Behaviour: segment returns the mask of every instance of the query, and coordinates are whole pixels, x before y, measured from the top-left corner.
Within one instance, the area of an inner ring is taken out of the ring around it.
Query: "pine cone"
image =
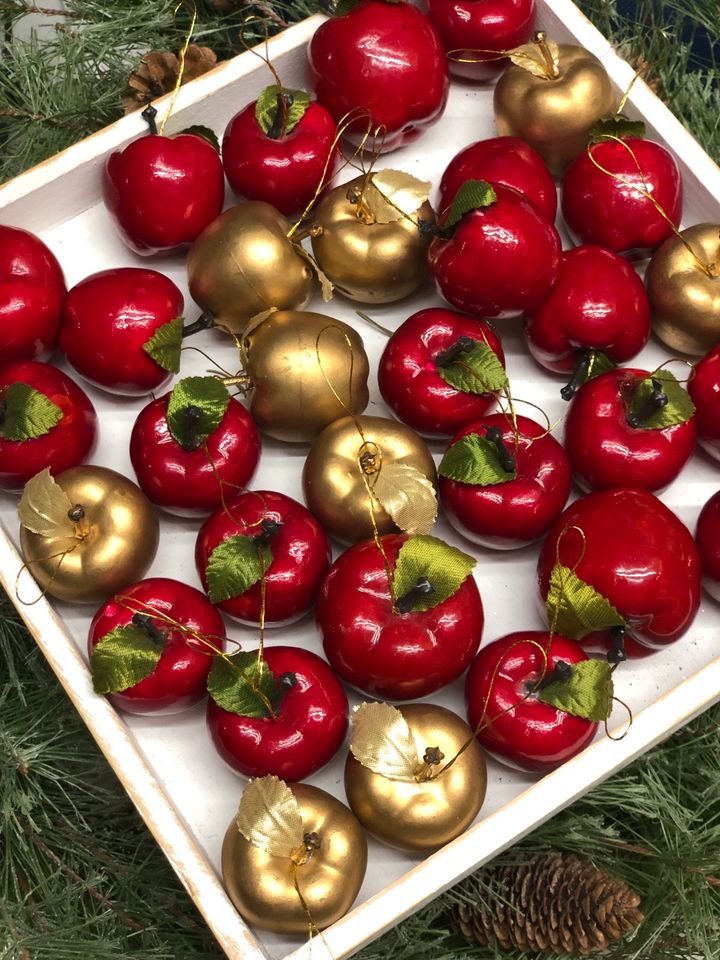
[[[129,75],[127,88],[120,97],[126,114],[142,108],[155,99],[173,90],[176,84],[179,72],[179,57],[170,51],[152,51],[144,56],[138,68]],[[217,59],[215,53],[209,48],[190,44],[186,53],[182,80],[183,84],[209,71],[216,65]]]
[[[564,954],[583,956],[605,949],[638,926],[644,918],[638,907],[640,899],[625,883],[598,868],[590,861],[551,852],[536,856],[529,863],[481,871],[477,876],[478,905],[458,905],[456,919],[461,933],[468,939],[484,946],[496,942],[502,949],[537,950],[553,955]]]

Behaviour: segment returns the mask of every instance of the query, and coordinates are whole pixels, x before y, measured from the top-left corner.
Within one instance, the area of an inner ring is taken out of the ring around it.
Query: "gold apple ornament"
[[[345,789],[349,805],[361,824],[382,843],[413,853],[425,853],[449,842],[467,829],[481,808],[485,796],[487,781],[484,755],[468,725],[454,713],[440,706],[424,703],[410,704],[397,708],[386,703],[363,703],[354,710],[349,753],[345,769]]]
[[[269,310],[259,315],[248,324],[239,340],[243,369],[236,377],[222,378],[226,385],[236,385],[246,392],[251,391],[250,412],[259,429],[270,436],[286,442],[310,442],[329,424],[340,417],[362,413],[369,400],[367,383],[369,371],[368,360],[361,337],[352,327],[330,316],[307,311]]]
[[[383,170],[368,173],[325,193],[315,209],[310,234],[313,252],[321,269],[340,292],[354,301],[377,304],[394,302],[407,296],[419,287],[427,275],[426,255],[435,222],[434,213],[428,201],[431,184],[399,171]]]
[[[672,350],[691,355],[703,355],[720,340],[720,224],[702,223],[690,227],[667,239],[652,255],[645,278],[654,331],[661,340]]]
[[[20,545],[26,566],[43,592],[61,600],[79,603],[101,602],[123,587],[142,578],[153,561],[158,546],[159,526],[156,511],[137,485],[122,475],[105,467],[87,465],[70,468],[54,478],[47,469],[33,477],[25,486],[18,508],[20,523]]]
[[[366,416],[348,416],[334,421],[321,432],[311,447],[304,466],[302,480],[306,505],[330,534],[343,542],[352,543],[379,534],[401,531],[409,533],[428,533],[435,521],[437,513],[435,486],[437,479],[436,469],[430,450],[417,433],[402,423],[386,418]]]
[[[495,122],[499,135],[520,137],[538,152],[554,175],[559,176],[565,169],[587,146],[590,131],[599,119],[616,113],[617,98],[610,79],[599,59],[582,47],[549,41],[543,31],[538,31],[533,41],[509,52],[511,64],[498,80],[494,93]]]
[[[222,847],[222,873],[228,895],[244,919],[259,928],[284,935],[297,936],[322,930],[344,915],[355,900],[363,881],[367,863],[367,843],[361,826],[347,807],[325,791],[305,784],[288,784],[273,775],[251,780],[244,790],[236,818],[228,827]]]

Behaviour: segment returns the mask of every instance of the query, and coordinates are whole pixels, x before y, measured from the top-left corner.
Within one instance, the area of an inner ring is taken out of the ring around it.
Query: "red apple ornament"
[[[111,392],[131,396],[145,395],[165,385],[179,368],[180,346],[183,333],[182,323],[183,297],[176,285],[165,276],[155,271],[136,267],[126,267],[107,270],[89,276],[72,288],[66,300],[60,338],[60,348],[73,368],[93,384]]]
[[[492,53],[506,51],[525,43],[531,38],[535,17],[535,0],[428,0],[429,16],[439,34],[448,56],[450,71],[453,75],[471,80],[486,81],[494,79],[507,65],[507,58]]]
[[[327,575],[317,600],[317,620],[329,663],[344,681],[373,696],[396,700],[409,700],[430,694],[460,676],[479,647],[483,624],[483,611],[479,592],[471,571],[476,561],[433,537],[390,534],[380,538],[382,551],[372,539],[355,545],[337,559]]]
[[[215,653],[224,649],[225,631],[221,616],[200,591],[176,580],[165,578],[148,578],[128,587],[105,602],[96,613],[90,627],[88,647],[96,692],[107,693],[112,704],[127,712],[137,714],[172,714],[188,708],[205,697],[207,680]]]
[[[469,724],[483,747],[503,763],[528,771],[544,773],[554,769],[580,752],[593,740],[598,726],[597,720],[572,714],[541,698],[557,683],[567,682],[577,664],[589,662],[587,656],[575,641],[557,634],[552,637],[545,631],[518,631],[502,637],[483,647],[474,660],[467,674],[465,693]]]
[[[260,96],[232,118],[225,131],[222,147],[223,166],[230,185],[236,194],[251,200],[269,202],[285,216],[302,212],[312,200],[322,185],[330,182],[339,162],[340,155],[335,142],[336,124],[326,109],[317,102],[311,102],[311,95],[301,90],[292,90],[272,86],[265,89]]]
[[[449,436],[467,422],[481,416],[493,405],[497,391],[507,386],[503,351],[498,337],[486,322],[451,310],[440,308],[428,308],[411,315],[390,337],[381,357],[378,370],[379,388],[384,400],[401,420],[424,436]]]
[[[669,371],[661,369],[652,373],[641,369],[619,368],[602,374],[584,383],[574,397],[565,421],[565,447],[576,479],[584,489],[607,489],[630,486],[651,491],[661,490],[676,478],[694,451],[696,431],[693,405],[686,391]]]
[[[682,182],[678,166],[671,153],[659,144],[636,136],[623,136],[621,127],[612,139],[602,139],[602,133],[567,169],[562,182],[562,212],[568,227],[582,243],[597,243],[619,253],[649,252],[673,234],[673,226],[680,223],[682,208]]]
[[[240,402],[230,397],[226,387],[214,377],[189,377],[179,381],[170,393],[150,402],[139,414],[133,428],[130,444],[130,455],[140,488],[156,504],[173,513],[188,516],[202,516],[220,507],[224,498],[233,497],[249,483],[256,469],[260,454],[260,439],[252,418]]]
[[[615,364],[623,363],[635,356],[646,344],[650,335],[650,312],[644,285],[635,270],[622,257],[603,247],[587,244],[563,253],[558,277],[546,300],[527,320],[525,333],[530,352],[539,363],[553,372],[568,373],[577,370],[576,376],[562,396],[567,400],[594,366],[599,373],[606,367],[605,358]]]
[[[700,445],[712,458],[720,461],[720,343],[695,364],[694,371],[688,383],[688,391],[696,409],[697,438]]]
[[[539,308],[557,278],[560,264],[561,242],[555,227],[539,214],[534,206],[511,188],[482,181],[469,180],[460,188],[451,205],[440,217],[440,232],[432,241],[428,251],[428,265],[440,293],[450,304],[469,313],[488,317],[530,312]]]
[[[132,142],[123,150],[113,152],[106,162],[103,184],[103,197],[109,213],[123,240],[135,253],[146,256],[161,252],[168,252],[190,244],[222,211],[224,196],[224,175],[218,147],[209,140],[217,140],[212,132],[200,127],[190,129],[171,136],[157,135],[154,119],[157,111],[151,105],[143,113],[150,126],[150,133]]]
[[[196,563],[204,588],[212,601],[228,614],[244,622],[255,624],[260,621],[263,594],[261,579],[265,580],[265,623],[270,626],[298,619],[311,608],[330,563],[331,553],[327,536],[318,522],[304,506],[284,494],[267,491],[248,491],[226,501],[226,505],[209,517],[200,530],[196,544]]]
[[[538,575],[541,597],[546,603],[549,620],[557,619],[557,631],[579,640],[585,649],[616,649],[621,660],[624,636],[626,654],[641,657],[678,639],[690,626],[699,608],[701,585],[700,562],[692,536],[682,522],[653,495],[641,489],[623,488],[589,494],[569,506],[552,527],[543,544],[539,558]]]
[[[376,134],[375,147],[384,151],[392,150],[414,140],[442,115],[447,100],[449,85],[447,59],[437,32],[428,18],[409,2],[387,2],[383,0],[361,0],[346,15],[332,17],[315,31],[308,48],[310,70],[319,103],[327,109],[338,124],[352,112],[354,117],[347,131],[356,141],[369,130]]]
[[[703,585],[710,596],[720,603],[720,491],[710,498],[702,509],[698,518],[695,537],[703,572]]]
[[[483,546],[498,549],[510,549],[523,546],[544,535],[565,507],[571,488],[570,466],[562,446],[544,428],[529,418],[517,416],[517,437],[513,420],[506,414],[494,414],[467,424],[452,440],[438,469],[440,480],[440,498],[450,523],[468,539]]]
[[[305,779],[329,761],[343,743],[348,723],[348,701],[342,685],[325,661],[311,651],[289,646],[265,648],[260,666],[256,652],[244,652],[232,657],[235,672],[225,663],[217,661],[208,681],[209,696],[207,717],[208,727],[216,750],[229,766],[244,776],[259,777],[271,774],[291,782]],[[248,686],[249,679],[255,690]]]
[[[488,181],[513,188],[536,207],[537,211],[550,222],[554,224],[557,210],[557,193],[554,181],[541,157],[522,139],[508,136],[491,138],[470,144],[453,157],[444,172],[440,183],[437,208],[443,212],[451,203],[461,186],[469,179]],[[482,6],[473,0],[468,4],[477,7]]]
[[[56,344],[66,289],[62,270],[55,256],[39,238],[24,230],[0,224],[0,357],[3,364],[24,360],[44,360],[51,354]]]
[[[94,407],[84,391],[56,367],[40,362],[27,361],[8,364],[0,369],[0,488],[18,493],[30,479],[46,468],[54,475],[85,462],[90,458],[96,444],[98,424]]]

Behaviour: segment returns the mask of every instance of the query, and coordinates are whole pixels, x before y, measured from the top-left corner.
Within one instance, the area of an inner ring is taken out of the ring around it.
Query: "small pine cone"
[[[152,51],[143,57],[138,67],[129,75],[127,88],[120,97],[126,114],[142,108],[155,99],[173,90],[176,84],[179,72],[179,57],[170,51]],[[186,53],[182,80],[183,84],[209,71],[216,65],[217,59],[215,53],[209,48],[190,44]]]
[[[637,927],[643,920],[638,897],[625,883],[598,868],[590,861],[551,852],[538,855],[525,864],[487,869],[476,875],[474,887],[479,902],[475,905],[463,904],[457,907],[456,919],[460,932],[469,940],[485,945],[496,943],[503,949],[536,950],[552,955],[565,954],[584,956],[604,950]]]

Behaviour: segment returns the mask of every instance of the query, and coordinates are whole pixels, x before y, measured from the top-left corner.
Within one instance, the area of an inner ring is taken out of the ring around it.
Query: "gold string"
[[[284,95],[284,88],[280,77],[272,63],[269,54],[269,29],[266,19],[256,14],[250,14],[243,20],[240,31],[239,38],[244,49],[260,59],[269,69],[274,79],[280,95],[280,103],[282,114],[282,133],[285,132],[287,121],[287,106]],[[265,56],[258,52],[257,45],[248,43],[245,34],[246,30],[250,25],[262,24],[264,35]]]
[[[300,889],[298,873],[298,864],[295,859],[290,858],[292,867],[293,884],[306,917],[308,925],[308,939],[310,956],[312,953],[312,941],[314,936],[318,936],[322,941],[330,957],[335,958],[331,950],[324,935],[313,918],[307,902]]]
[[[44,598],[47,594],[57,575],[66,556],[75,550],[83,538],[77,537],[78,542],[74,544],[66,550],[43,557],[37,558],[28,562],[23,562],[16,576],[14,590],[16,599],[24,606],[32,606]],[[41,591],[37,598],[31,601],[27,601],[22,599],[19,594],[19,581],[24,571],[31,573],[30,567],[34,564],[40,563],[57,558],[58,556],[60,559],[50,579],[46,585]]]
[[[158,134],[162,137],[166,125],[173,111],[183,80],[186,56],[187,52],[197,20],[197,10],[194,2],[191,2],[191,23],[183,45],[179,52],[179,64],[178,75],[166,114],[160,124]],[[186,4],[187,0],[182,0],[175,8],[174,13],[174,20],[177,16],[177,12]]]

